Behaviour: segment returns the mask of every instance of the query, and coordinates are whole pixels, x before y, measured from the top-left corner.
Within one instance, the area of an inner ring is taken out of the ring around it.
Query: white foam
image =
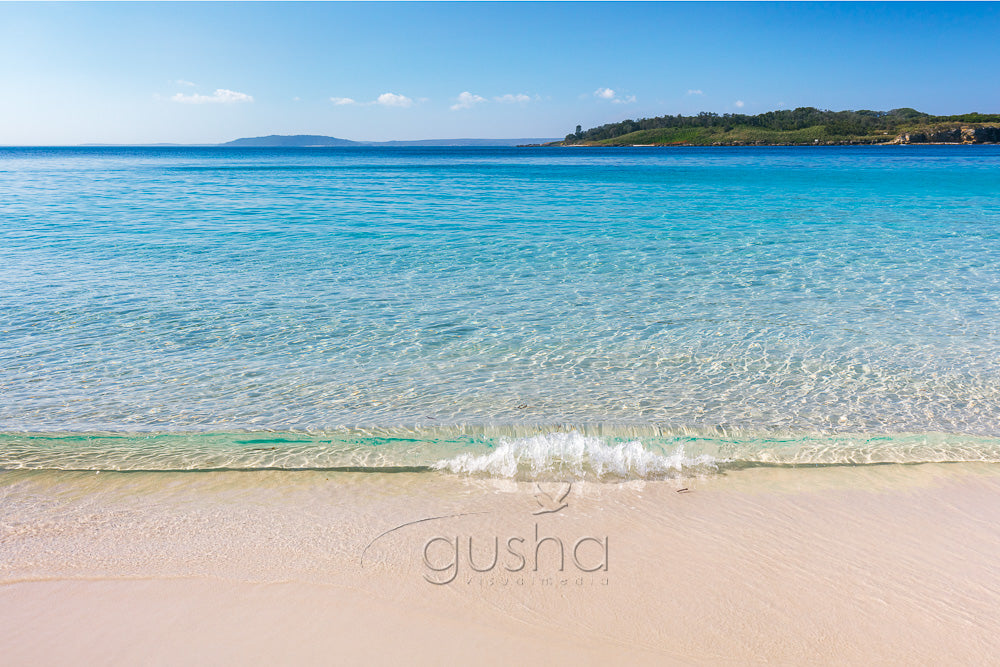
[[[433,467],[438,470],[511,479],[608,479],[652,479],[688,476],[717,470],[719,461],[709,454],[686,458],[682,444],[673,453],[660,453],[646,449],[638,439],[611,445],[596,437],[583,435],[576,431],[546,433],[513,440],[503,439],[492,452],[480,455],[465,453],[435,463]]]

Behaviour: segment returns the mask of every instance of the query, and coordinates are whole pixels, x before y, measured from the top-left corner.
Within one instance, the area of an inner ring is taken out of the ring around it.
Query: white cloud
[[[522,93],[516,94],[505,94],[501,96],[494,97],[494,101],[501,103],[506,103],[510,104],[515,103],[520,103],[522,104],[531,101],[531,97]]]
[[[687,95],[702,95],[704,94],[702,90],[700,89],[690,89],[687,91]]]
[[[383,106],[394,107],[407,108],[413,105],[413,100],[403,95],[387,92],[378,96],[375,103]]]
[[[609,88],[599,88],[592,94],[597,98],[609,101],[616,104],[628,104],[636,101],[636,97],[632,95],[621,97],[617,91]]]
[[[191,87],[195,87],[197,84],[194,83],[186,80],[181,79],[177,79],[174,83],[181,86]]]
[[[451,106],[451,110],[471,109],[474,105],[487,101],[486,99],[478,95],[465,91],[460,94],[456,99],[456,103]]]
[[[244,93],[223,89],[218,89],[211,95],[206,95],[196,94],[186,95],[179,93],[170,98],[173,102],[192,104],[221,103],[221,104],[236,103],[253,102],[253,97]]]
[[[404,95],[388,92],[380,95],[374,100],[367,102],[360,102],[353,98],[347,97],[331,97],[329,98],[333,105],[338,106],[346,106],[355,105],[362,106],[379,105],[389,107],[407,108],[414,105],[414,100]],[[421,99],[417,102],[422,102],[427,101],[426,99]]]
[[[745,102],[741,100],[738,100],[734,102],[734,106],[738,108],[740,108],[744,107],[745,103]]]

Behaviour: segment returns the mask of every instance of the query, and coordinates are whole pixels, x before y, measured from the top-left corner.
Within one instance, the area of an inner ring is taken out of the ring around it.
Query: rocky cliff
[[[937,128],[924,131],[906,132],[900,134],[890,143],[905,144],[934,143],[995,143],[1000,142],[1000,126],[963,126],[961,127]]]

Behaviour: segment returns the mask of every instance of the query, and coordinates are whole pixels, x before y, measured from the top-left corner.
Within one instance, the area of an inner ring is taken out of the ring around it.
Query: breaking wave
[[[282,470],[319,470],[352,473],[396,473],[451,474],[523,480],[556,480],[589,479],[601,481],[695,477],[761,466],[801,467],[974,462],[1000,463],[1000,437],[939,433],[855,434],[729,432],[682,429],[639,432],[639,428],[606,426],[598,428],[535,427],[526,433],[461,427],[374,429],[342,429],[326,432],[108,433],[0,433],[0,470],[144,472],[184,472]]]
[[[456,473],[479,474],[500,478],[537,480],[549,478],[560,479],[653,479],[686,476],[717,471],[720,461],[708,454],[686,457],[683,444],[670,454],[648,450],[638,439],[611,445],[594,436],[587,436],[573,431],[541,434],[515,440],[502,440],[494,450],[485,454],[464,453],[433,464],[434,469]]]

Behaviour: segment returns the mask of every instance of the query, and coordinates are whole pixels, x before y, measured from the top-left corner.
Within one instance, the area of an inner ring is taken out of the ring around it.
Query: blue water
[[[597,149],[374,149],[0,148],[0,453],[0,467],[140,467],[429,465],[443,456],[537,446],[537,435],[575,432],[577,453],[639,440],[648,451],[751,461],[806,462],[1000,460],[1000,146]]]

